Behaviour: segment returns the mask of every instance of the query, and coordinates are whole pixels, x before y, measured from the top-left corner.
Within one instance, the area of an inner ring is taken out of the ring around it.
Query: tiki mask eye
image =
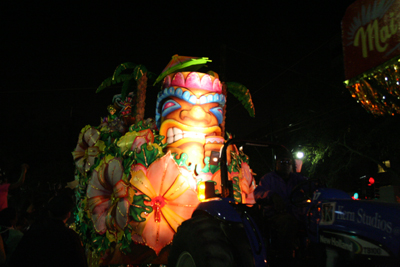
[[[172,100],[169,100],[165,102],[162,108],[162,117],[164,117],[170,113],[176,110],[181,108],[181,107],[176,101]]]
[[[223,111],[221,107],[214,107],[216,108],[212,108],[211,107],[210,112],[212,112],[217,119],[219,124],[221,124],[223,121]]]

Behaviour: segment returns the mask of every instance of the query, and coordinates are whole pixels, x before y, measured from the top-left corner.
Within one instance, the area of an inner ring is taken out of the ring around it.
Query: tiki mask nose
[[[206,118],[207,113],[199,106],[193,106],[193,107],[189,112],[189,116],[196,120],[202,120]]]
[[[184,110],[180,113],[180,117],[183,121],[184,120],[201,121],[210,123],[210,114],[206,112],[203,108],[197,105],[194,105],[191,109],[185,110]]]

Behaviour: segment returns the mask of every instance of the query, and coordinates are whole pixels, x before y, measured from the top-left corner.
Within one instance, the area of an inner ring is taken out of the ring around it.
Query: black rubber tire
[[[236,266],[235,263],[232,248],[220,226],[220,221],[205,214],[200,214],[192,218],[183,222],[174,237],[169,255],[168,262],[168,267],[181,267],[185,266],[206,267],[219,267],[223,266],[230,267]]]

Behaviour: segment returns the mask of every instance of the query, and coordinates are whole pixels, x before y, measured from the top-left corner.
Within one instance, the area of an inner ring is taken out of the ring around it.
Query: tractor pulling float
[[[134,94],[126,90],[113,98],[113,105],[108,106],[109,116],[102,118],[99,126],[95,127],[88,125],[81,130],[76,148],[72,153],[76,166],[76,196],[78,209],[75,214],[75,230],[80,234],[86,249],[90,266],[137,266],[156,265],[179,266],[269,266],[271,244],[250,215],[249,208],[255,205],[253,192],[256,187],[248,157],[237,147],[260,146],[273,148],[278,145],[261,142],[223,138],[226,100],[226,92],[232,92],[253,116],[254,110],[249,92],[244,86],[236,83],[222,84],[215,72],[204,73],[181,70],[199,63],[197,58],[182,57],[175,55],[171,62],[181,61],[175,67],[167,66],[162,75],[163,83],[157,99],[155,120],[149,119],[143,120],[144,98],[147,75],[143,66],[121,64],[110,79],[105,79],[98,91],[118,82],[123,82],[123,88],[134,79],[137,90]],[[308,182],[293,189],[293,205],[303,205],[306,199],[312,200],[307,206],[305,215],[306,237],[303,249],[307,251],[308,258],[298,259],[300,263],[315,264],[319,266],[339,266],[347,262],[374,264],[379,262],[386,266],[397,266],[400,256],[400,208],[398,204],[392,204],[353,200],[347,193],[335,189],[323,188],[311,190]],[[200,65],[209,59],[201,58]],[[133,71],[128,76],[122,71]],[[317,247],[317,252],[310,249]]]

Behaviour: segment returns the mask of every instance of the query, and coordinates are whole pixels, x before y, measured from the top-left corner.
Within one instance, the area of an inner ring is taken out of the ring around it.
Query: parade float
[[[117,67],[112,77],[104,80],[97,90],[97,93],[116,84],[121,84],[121,94],[115,95],[107,109],[109,115],[102,117],[99,125],[85,125],[79,134],[77,145],[72,153],[76,168],[76,188],[77,210],[75,216],[75,228],[82,238],[91,266],[122,264],[166,264],[171,243],[174,235],[183,221],[188,220],[199,203],[204,200],[204,182],[213,183],[216,197],[221,194],[221,172],[219,164],[220,152],[224,144],[232,136],[225,131],[225,114],[228,92],[239,99],[251,116],[254,116],[254,108],[249,91],[246,87],[238,83],[225,83],[220,81],[218,74],[212,71],[205,73],[197,71],[211,61],[207,58],[197,58],[174,55],[167,66],[153,83],[159,91],[155,105],[155,118],[144,119],[144,113],[147,83],[153,76],[144,66],[125,63]],[[254,204],[254,194],[255,182],[249,164],[249,160],[242,150],[233,145],[228,148],[227,160],[228,178],[232,186],[235,203]],[[105,114],[99,110],[99,115]]]

